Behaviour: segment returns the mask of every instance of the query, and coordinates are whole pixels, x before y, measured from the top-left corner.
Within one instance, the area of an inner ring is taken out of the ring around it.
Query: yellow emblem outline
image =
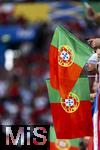
[[[61,139],[57,139],[55,143],[55,147],[56,146],[58,150],[69,150],[71,146],[69,140]],[[59,145],[59,141],[60,142],[63,141],[67,144],[67,147],[64,147],[64,148]]]
[[[71,92],[70,92],[68,97],[67,97],[68,99],[70,95],[71,96],[77,99],[78,105],[79,106],[73,106],[75,107],[71,109],[71,106],[69,106],[69,110],[65,109],[65,107],[63,105],[65,102],[64,103],[62,98],[60,99],[61,101],[61,105],[64,110],[68,113],[72,113],[76,111],[79,107],[80,103],[80,99],[79,98],[75,93]]]
[[[58,64],[61,66],[65,67],[69,67],[73,64],[75,56],[74,52],[70,50],[71,48],[67,45],[63,45],[59,47],[58,54]],[[71,62],[68,63],[68,62],[69,61],[65,62],[62,61],[60,56],[61,52],[60,49],[63,47],[67,49],[64,51],[70,51],[71,55]]]

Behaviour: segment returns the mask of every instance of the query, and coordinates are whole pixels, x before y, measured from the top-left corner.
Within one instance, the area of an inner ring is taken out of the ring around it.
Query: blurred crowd
[[[37,40],[36,37],[34,42],[23,42],[19,43],[16,47],[16,44],[12,45],[11,43],[10,48],[12,48],[16,53],[16,48],[18,49],[16,54],[15,52],[15,55],[19,54],[18,58],[14,58],[14,66],[12,70],[10,71],[6,71],[5,69],[1,69],[0,72],[0,120],[1,124],[33,124],[44,123],[48,124],[52,123],[52,120],[50,112],[46,86],[45,81],[46,78],[48,78],[49,71],[48,62],[48,42],[47,42],[49,37],[48,32],[48,25],[45,23],[41,23],[38,30],[37,31]],[[44,30],[45,27],[45,32]]]

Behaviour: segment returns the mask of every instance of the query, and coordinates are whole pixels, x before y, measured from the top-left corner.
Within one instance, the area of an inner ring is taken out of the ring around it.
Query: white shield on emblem
[[[66,106],[69,106],[67,107],[72,106],[74,105],[74,100],[72,99],[65,99],[65,102]]]
[[[67,52],[63,50],[60,55],[60,56],[63,60],[68,61],[70,57],[70,56]]]

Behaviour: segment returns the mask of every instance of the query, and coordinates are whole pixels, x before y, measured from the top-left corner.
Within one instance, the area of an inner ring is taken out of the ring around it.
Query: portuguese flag
[[[90,47],[82,42],[78,39],[72,34],[63,27],[62,26],[58,26],[55,31],[53,37],[51,44],[49,53],[50,71],[50,82],[53,88],[59,90],[60,94],[63,98],[67,98],[66,97],[72,89],[76,82],[78,77],[79,77],[82,70],[82,69],[91,55],[92,55],[93,51]]]
[[[80,139],[74,139],[70,140],[64,139],[57,139],[56,136],[55,131],[53,126],[50,126],[50,150],[79,150],[79,143]]]
[[[74,87],[66,99],[61,98],[59,92],[50,85],[50,80],[47,80],[47,84],[49,96],[50,101],[51,111],[53,117],[53,121],[56,133],[57,138],[60,139],[69,139],[78,138],[86,136],[91,136],[93,135],[93,131],[92,116],[91,105],[89,91],[89,83],[88,78],[84,78],[84,77],[78,79]]]

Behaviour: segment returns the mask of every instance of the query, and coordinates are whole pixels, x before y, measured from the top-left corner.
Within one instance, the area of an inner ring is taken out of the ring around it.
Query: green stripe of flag
[[[50,137],[49,141],[51,142],[55,142],[56,140],[56,135],[55,130],[53,126],[50,126],[49,135],[49,139]]]
[[[89,56],[91,56],[93,52],[93,49],[89,47],[89,46],[82,42],[76,37],[63,27],[62,26],[58,26],[55,31],[51,44],[52,45],[59,49],[62,45],[68,45],[74,53],[75,55],[74,59],[74,63],[78,64],[80,67],[83,67],[89,58]],[[80,57],[81,55],[81,59]]]
[[[49,141],[54,143],[55,141],[56,143],[56,138],[57,140],[55,130],[53,126],[50,126],[50,136],[49,134],[50,140]],[[69,140],[71,146],[73,146],[78,147],[79,145],[80,139],[78,137],[77,139],[73,139]],[[66,140],[66,139],[65,138],[65,140]],[[67,138],[67,140],[68,140],[68,139]]]
[[[73,89],[72,88],[72,92],[78,96],[80,100],[80,101],[85,100],[90,100],[90,94],[89,83],[88,78],[86,78],[82,77],[84,78],[79,78],[76,83]],[[50,101],[50,102],[54,103],[53,102],[59,103],[61,98],[59,93],[56,89],[52,88],[52,86],[50,84],[50,80],[46,80],[48,91],[48,93]]]

